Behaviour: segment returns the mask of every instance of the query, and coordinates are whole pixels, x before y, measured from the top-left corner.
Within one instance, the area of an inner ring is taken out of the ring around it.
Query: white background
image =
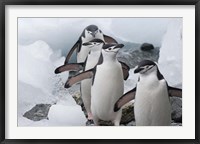
[[[6,6],[6,72],[6,124],[6,139],[70,139],[76,138],[89,139],[103,138],[106,139],[162,139],[195,139],[195,10],[195,6]],[[37,127],[17,127],[17,17],[182,17],[183,19],[183,127],[108,127]]]

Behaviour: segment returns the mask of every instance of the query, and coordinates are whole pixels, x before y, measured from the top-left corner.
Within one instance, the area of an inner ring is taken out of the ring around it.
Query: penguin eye
[[[146,66],[146,68],[149,68],[149,66]]]
[[[110,48],[107,50],[111,50],[111,48]]]
[[[96,45],[96,42],[92,43],[95,45]]]

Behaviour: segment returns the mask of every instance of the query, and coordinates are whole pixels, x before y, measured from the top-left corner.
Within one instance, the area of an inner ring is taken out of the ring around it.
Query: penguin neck
[[[99,57],[101,53],[101,47],[100,49],[92,50],[89,52],[89,55],[96,56],[94,57]]]
[[[102,51],[103,59],[105,62],[113,62],[117,61],[116,54],[111,54],[103,52]]]
[[[99,39],[102,39],[104,42],[104,38],[102,33],[98,32],[95,37]]]
[[[90,51],[89,54],[91,54],[95,56],[98,56],[99,57],[101,53],[102,47],[102,45],[98,45],[100,46],[93,47]]]
[[[89,40],[95,39],[93,37],[89,36],[82,36],[81,39],[83,43],[86,42],[91,41]]]
[[[153,71],[149,73],[140,74],[140,79],[141,81],[145,81],[150,80],[151,82],[151,79],[158,80],[157,77],[157,71]]]

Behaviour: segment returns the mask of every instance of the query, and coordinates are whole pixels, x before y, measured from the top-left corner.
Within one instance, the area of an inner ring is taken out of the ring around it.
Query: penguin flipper
[[[130,101],[134,99],[135,99],[136,90],[136,86],[135,88],[126,93],[121,97],[119,99],[115,104],[114,107],[114,112],[116,112],[124,105]]]
[[[172,97],[173,96],[182,98],[182,89],[177,88],[168,86],[168,88],[169,96]]]
[[[105,43],[114,43],[118,44],[118,42],[113,38],[104,34],[103,36],[104,36]]]
[[[127,80],[129,76],[129,73],[130,67],[126,64],[120,61],[119,61],[122,67],[123,74],[124,78],[124,80]]]
[[[65,60],[64,64],[68,64],[69,60],[70,59],[72,55],[75,50],[75,49],[79,49],[80,44],[80,40],[78,40],[71,49],[67,55]]]
[[[83,69],[83,67],[84,63],[73,63],[69,64],[66,64],[61,66],[57,68],[56,67],[55,74],[56,74],[66,71],[79,71]]]
[[[94,72],[93,69],[89,69],[91,70],[88,70],[77,75],[70,78],[70,80],[69,78],[65,84],[65,88],[69,88],[70,87],[74,84],[83,80],[86,79],[92,78],[94,76]]]

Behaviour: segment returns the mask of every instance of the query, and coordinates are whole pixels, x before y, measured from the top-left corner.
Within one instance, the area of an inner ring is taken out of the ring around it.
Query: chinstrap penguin
[[[81,70],[86,71],[86,70],[94,68],[96,65],[98,63],[102,48],[104,44],[104,41],[100,39],[93,39],[92,41],[86,42],[81,45],[86,46],[87,46],[89,51],[89,52],[86,59],[84,63],[80,63],[66,64],[64,66],[58,67],[55,71],[55,73],[59,73],[65,71],[77,71]],[[81,82],[81,90],[80,88],[81,93],[81,97],[83,101],[84,106],[87,113],[87,117],[88,121],[87,120],[86,125],[92,125],[92,116],[90,106],[91,108],[91,91],[92,79],[86,79],[82,81]]]
[[[105,42],[100,39],[94,39],[89,42],[83,43],[83,45],[88,46],[90,50],[86,59],[85,62],[83,70],[86,71],[95,67],[99,60],[101,53],[102,48]],[[83,101],[83,103],[87,113],[87,117],[88,121],[87,120],[86,125],[92,125],[93,121],[91,120],[93,119],[91,111],[91,91],[92,79],[86,79],[82,81],[81,82],[81,97]]]
[[[68,80],[65,86],[67,88],[71,87],[74,84],[82,80],[87,79],[91,79],[92,77],[91,98],[91,109],[95,125],[99,125],[99,120],[113,121],[114,125],[119,125],[121,119],[122,111],[120,110],[116,112],[114,112],[113,108],[115,103],[120,97],[123,93],[124,89],[124,81],[123,83],[124,78],[121,64],[117,61],[116,55],[120,48],[121,48],[125,45],[121,44],[106,44],[103,46],[102,53],[101,57],[102,56],[99,60],[98,65],[94,67],[94,68],[81,73],[76,76],[73,77]]]
[[[123,95],[115,104],[114,111],[118,111],[124,105],[128,102],[134,99],[135,99],[134,108],[135,118],[136,122],[136,126],[169,126],[171,123],[171,108],[169,96],[173,96],[182,97],[182,90],[177,88],[170,87],[167,83],[163,76],[160,72],[157,65],[152,61],[148,60],[144,60],[139,63],[134,72],[135,73],[139,73],[139,77],[138,82],[136,87]]]

